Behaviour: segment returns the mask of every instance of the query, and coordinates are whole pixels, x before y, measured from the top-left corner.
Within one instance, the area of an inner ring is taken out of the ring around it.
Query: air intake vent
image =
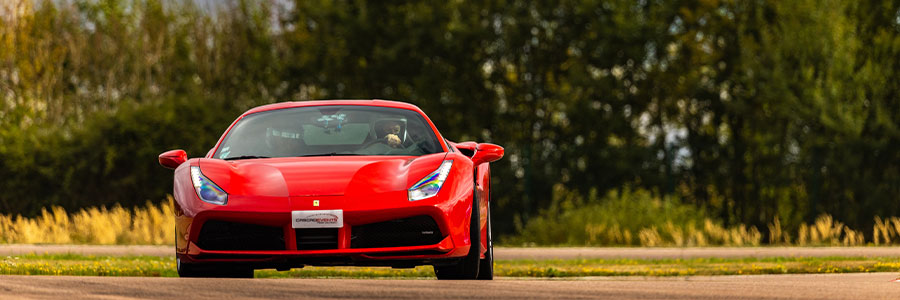
[[[315,250],[338,249],[338,228],[317,228],[315,229],[295,229],[298,250]]]
[[[197,243],[198,247],[205,250],[286,250],[283,231],[281,227],[273,227],[251,224],[238,223],[215,220],[210,220],[205,222],[200,232]]]
[[[438,243],[443,239],[443,235],[435,221],[430,216],[417,216],[413,217],[357,226],[353,226],[351,230],[351,248],[370,248],[393,247],[409,246],[430,245]]]

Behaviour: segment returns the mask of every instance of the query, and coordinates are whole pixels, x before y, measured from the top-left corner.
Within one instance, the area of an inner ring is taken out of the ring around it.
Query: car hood
[[[205,158],[199,160],[201,172],[231,195],[264,196],[282,197],[291,196],[328,196],[376,193],[404,190],[425,176],[438,168],[447,153],[438,153],[421,156],[348,156],[297,157],[283,158],[253,159],[229,161]]]

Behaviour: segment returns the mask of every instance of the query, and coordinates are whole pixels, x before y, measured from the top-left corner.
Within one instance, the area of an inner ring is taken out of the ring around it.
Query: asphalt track
[[[195,299],[338,299],[351,298],[374,299],[378,298],[403,299],[809,299],[900,299],[900,283],[891,281],[897,277],[897,273],[869,273],[863,274],[776,275],[673,277],[664,278],[622,277],[603,277],[574,280],[522,280],[500,279],[492,281],[383,280],[339,279],[227,279],[49,276],[0,276],[0,299],[174,299],[178,298]]]
[[[831,256],[850,257],[900,257],[900,247],[731,247],[656,248],[591,248],[585,247],[563,248],[521,248],[495,247],[495,257],[499,260],[533,259],[535,260],[593,258],[606,259],[621,258],[644,259],[704,258],[708,257],[729,258],[799,257],[827,257]],[[104,256],[146,255],[151,256],[172,256],[174,251],[172,246],[114,246],[92,245],[41,245],[16,244],[12,245],[0,245],[0,256],[31,254],[74,254]]]

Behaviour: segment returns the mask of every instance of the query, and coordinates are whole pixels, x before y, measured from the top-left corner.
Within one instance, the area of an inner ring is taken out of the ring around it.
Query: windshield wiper
[[[245,155],[241,156],[239,156],[224,158],[224,160],[232,160],[251,159],[269,158],[271,157],[263,156]]]
[[[298,156],[301,157],[306,157],[325,156],[354,156],[363,155],[365,154],[347,153],[340,153],[333,152],[329,153],[312,154],[302,155]]]

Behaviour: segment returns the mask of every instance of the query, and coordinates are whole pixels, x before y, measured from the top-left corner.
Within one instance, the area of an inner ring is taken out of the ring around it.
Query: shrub
[[[763,242],[763,233],[755,227],[741,224],[729,227],[723,226],[721,222],[711,217],[701,208],[680,202],[676,197],[657,197],[647,191],[626,189],[620,192],[611,192],[599,198],[594,191],[585,197],[556,185],[552,205],[523,225],[518,225],[518,235],[502,241],[509,245],[567,245],[590,246],[757,246]],[[826,214],[820,216],[811,224],[801,224],[793,234],[783,227],[780,220],[776,218],[768,226],[768,245],[824,246],[857,246],[866,244],[866,238],[862,231],[854,230]],[[900,217],[882,219],[876,216],[872,242],[876,245],[900,244]]]
[[[704,210],[689,204],[682,203],[675,197],[655,197],[649,191],[624,189],[620,192],[611,192],[600,198],[594,191],[585,198],[558,185],[554,189],[554,198],[551,206],[519,228],[519,235],[504,241],[511,244],[570,245],[588,245],[592,246],[629,245],[657,246],[758,245],[761,239],[761,234],[756,228],[741,226],[733,228],[724,228],[721,223],[709,218]]]

